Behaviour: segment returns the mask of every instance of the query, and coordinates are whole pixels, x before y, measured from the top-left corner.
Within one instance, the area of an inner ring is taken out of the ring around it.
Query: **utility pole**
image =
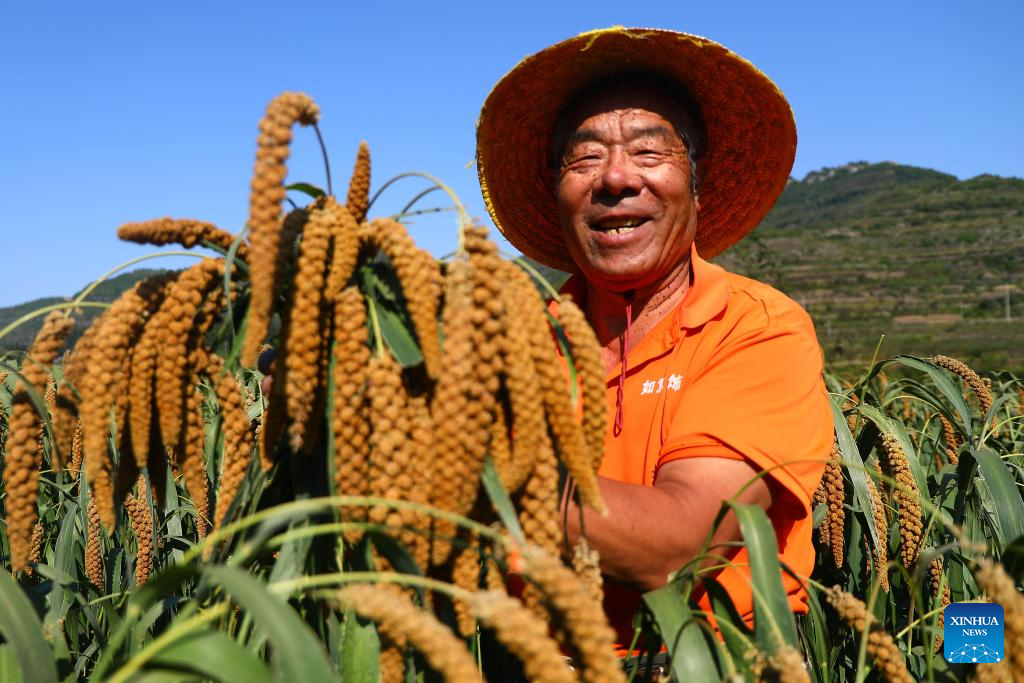
[[[1011,290],[1016,287],[1012,284],[1008,283],[1003,285],[1000,285],[995,288],[997,291],[1001,290],[1004,295],[1004,320],[1011,323],[1012,319],[1010,295]]]

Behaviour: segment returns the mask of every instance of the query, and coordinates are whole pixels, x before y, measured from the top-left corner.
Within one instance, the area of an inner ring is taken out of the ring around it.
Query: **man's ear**
[[[706,174],[707,166],[706,160],[703,155],[697,158],[696,168],[698,181],[698,188],[701,182],[706,178]]]

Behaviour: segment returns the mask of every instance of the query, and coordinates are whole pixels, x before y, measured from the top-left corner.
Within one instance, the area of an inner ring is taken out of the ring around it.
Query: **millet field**
[[[585,542],[566,548],[559,502],[566,485],[582,506],[603,509],[596,478],[605,436],[604,369],[597,340],[577,305],[562,297],[555,317],[546,304],[557,293],[526,261],[504,257],[443,183],[426,174],[405,174],[378,187],[396,193],[406,178],[428,183],[397,216],[373,216],[369,149],[360,145],[348,186],[335,195],[328,167],[326,187],[286,182],[289,147],[296,125],[316,130],[319,107],[306,95],[287,92],[270,102],[259,128],[247,226],[236,235],[201,220],[164,218],[119,227],[121,240],[188,248],[194,266],[143,280],[110,305],[89,301],[89,287],[74,301],[45,307],[0,331],[0,338],[30,318],[47,316],[29,351],[0,358],[0,681],[155,681],[537,682],[714,681],[1024,681],[1024,467],[1024,382],[1009,373],[979,374],[947,356],[878,358],[859,376],[827,377],[837,438],[814,505],[816,569],[801,580],[810,595],[810,613],[794,618],[783,592],[775,531],[762,508],[724,501],[719,519],[733,509],[750,555],[756,626],[749,629],[713,576],[730,554],[709,544],[663,588],[646,594],[631,649],[640,654],[621,661],[602,608],[598,555]],[[1004,607],[1006,655],[999,664],[948,664],[942,655],[944,605],[966,601],[993,601]],[[457,216],[458,250],[440,260],[416,246],[403,223],[433,189]],[[104,309],[70,349],[65,344],[82,309]],[[712,615],[691,598],[697,591],[711,595]]]

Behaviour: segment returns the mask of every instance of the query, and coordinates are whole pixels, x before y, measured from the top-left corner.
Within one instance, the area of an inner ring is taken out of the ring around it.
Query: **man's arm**
[[[631,584],[642,590],[651,590],[665,585],[669,574],[691,560],[700,551],[723,500],[731,497],[759,473],[745,460],[705,457],[693,457],[665,463],[659,470],[653,487],[621,482],[601,477],[598,484],[609,513],[605,516],[585,508],[584,521],[588,543],[599,552],[602,570],[606,575]],[[766,509],[773,503],[771,492],[763,476],[747,486],[737,498],[739,503],[756,504]],[[731,511],[715,531],[711,545],[740,540],[741,536],[735,516]],[[580,531],[578,506],[569,502],[567,536],[571,544],[577,543]],[[713,552],[729,554],[720,548]]]

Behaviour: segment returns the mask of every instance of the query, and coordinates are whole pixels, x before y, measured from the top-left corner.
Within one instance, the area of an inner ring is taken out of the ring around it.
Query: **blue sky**
[[[6,199],[0,219],[4,265],[0,279],[0,307],[40,296],[68,295],[115,264],[154,249],[117,242],[114,232],[120,223],[169,215],[206,219],[234,232],[244,223],[258,121],[269,99],[283,90],[304,90],[318,102],[337,185],[344,185],[358,140],[367,139],[373,152],[375,185],[404,170],[427,170],[448,182],[477,217],[484,214],[473,167],[475,115],[491,86],[522,57],[577,32],[615,24],[667,27],[709,36],[754,62],[779,84],[795,109],[800,141],[793,175],[854,160],[891,161],[933,168],[965,178],[984,173],[1024,177],[1024,50],[1019,49],[1024,4],[1015,2],[726,2],[548,2],[352,3],[178,2],[6,3],[0,19],[0,186]],[[323,169],[313,133],[297,132],[289,179],[323,184]],[[444,214],[415,221],[411,229],[418,242],[439,255],[455,244],[454,217]],[[395,185],[381,201],[380,212],[397,210],[424,186],[412,180]]]

